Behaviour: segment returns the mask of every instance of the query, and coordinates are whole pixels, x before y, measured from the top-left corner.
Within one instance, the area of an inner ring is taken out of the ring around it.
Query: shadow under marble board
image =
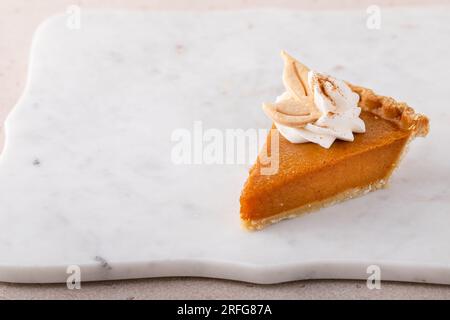
[[[384,10],[381,30],[371,30],[366,27],[364,11],[321,12],[257,10],[231,12],[166,12],[144,13],[120,12],[82,12],[80,28],[73,28],[64,15],[50,18],[39,27],[34,37],[26,89],[5,123],[6,142],[0,161],[0,281],[29,283],[66,282],[68,266],[80,266],[82,281],[171,276],[194,276],[224,278],[259,283],[274,283],[302,279],[330,278],[366,279],[369,265],[380,266],[382,280],[440,283],[450,283],[450,163],[449,159],[450,119],[445,92],[450,52],[449,43],[441,41],[450,31],[448,10]],[[254,232],[241,230],[239,218],[239,195],[250,165],[190,164],[178,165],[173,162],[174,132],[192,132],[196,129],[268,129],[271,123],[261,112],[261,102],[271,100],[282,91],[280,49],[287,50],[314,68],[408,102],[431,119],[430,137],[416,141],[392,180],[390,188]]]

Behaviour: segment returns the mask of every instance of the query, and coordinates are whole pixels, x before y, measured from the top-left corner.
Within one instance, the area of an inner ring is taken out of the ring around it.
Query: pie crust
[[[382,96],[375,94],[372,90],[365,88],[349,84],[350,88],[360,96],[359,106],[362,110],[370,112],[384,119],[395,123],[400,129],[410,131],[411,133],[411,138],[418,137],[425,137],[429,131],[429,119],[425,116],[415,112],[413,108],[409,107],[406,103],[397,101],[390,97]]]

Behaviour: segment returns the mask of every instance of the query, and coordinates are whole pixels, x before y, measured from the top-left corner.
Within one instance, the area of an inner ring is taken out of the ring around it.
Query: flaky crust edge
[[[415,110],[403,102],[398,102],[393,98],[376,94],[370,89],[353,85],[348,83],[352,90],[360,96],[359,106],[363,110],[374,114],[386,120],[394,122],[400,129],[411,131],[412,135],[411,138],[416,137],[425,137],[429,131],[429,120],[425,115],[415,112]]]

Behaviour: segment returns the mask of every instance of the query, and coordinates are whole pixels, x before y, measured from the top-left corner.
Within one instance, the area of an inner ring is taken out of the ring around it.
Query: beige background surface
[[[450,286],[383,282],[381,290],[369,290],[364,281],[343,281],[329,280],[299,281],[274,285],[259,285],[221,280],[193,278],[160,278],[109,282],[83,283],[81,290],[68,290],[64,284],[52,285],[23,285],[0,283],[0,299],[203,299],[312,299],[316,298],[333,299],[382,299],[450,299]],[[376,1],[368,0],[361,1],[355,0],[307,0],[303,1],[287,0],[274,1],[264,0],[192,0],[188,1],[178,0],[51,0],[0,0],[0,130],[4,119],[19,97],[24,87],[25,82],[29,49],[33,32],[40,21],[53,14],[64,12],[69,5],[78,5],[82,8],[121,8],[139,10],[182,10],[186,9],[205,10],[252,8],[261,7],[278,7],[307,10],[344,9],[366,10],[368,5],[376,4],[380,7],[422,5],[450,5],[450,0],[380,0]]]

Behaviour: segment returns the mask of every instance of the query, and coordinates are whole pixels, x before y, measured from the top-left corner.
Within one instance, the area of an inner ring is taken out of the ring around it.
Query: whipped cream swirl
[[[308,73],[308,84],[313,94],[314,103],[321,113],[321,117],[312,123],[309,123],[300,128],[295,127],[291,127],[275,122],[276,127],[285,138],[292,143],[300,143],[313,142],[325,148],[329,148],[336,139],[347,141],[354,141],[353,132],[360,133],[365,132],[365,125],[360,116],[361,110],[358,106],[359,99],[359,95],[352,91],[350,87],[343,81],[311,70]],[[292,99],[291,95],[287,92],[278,97],[276,102]]]

